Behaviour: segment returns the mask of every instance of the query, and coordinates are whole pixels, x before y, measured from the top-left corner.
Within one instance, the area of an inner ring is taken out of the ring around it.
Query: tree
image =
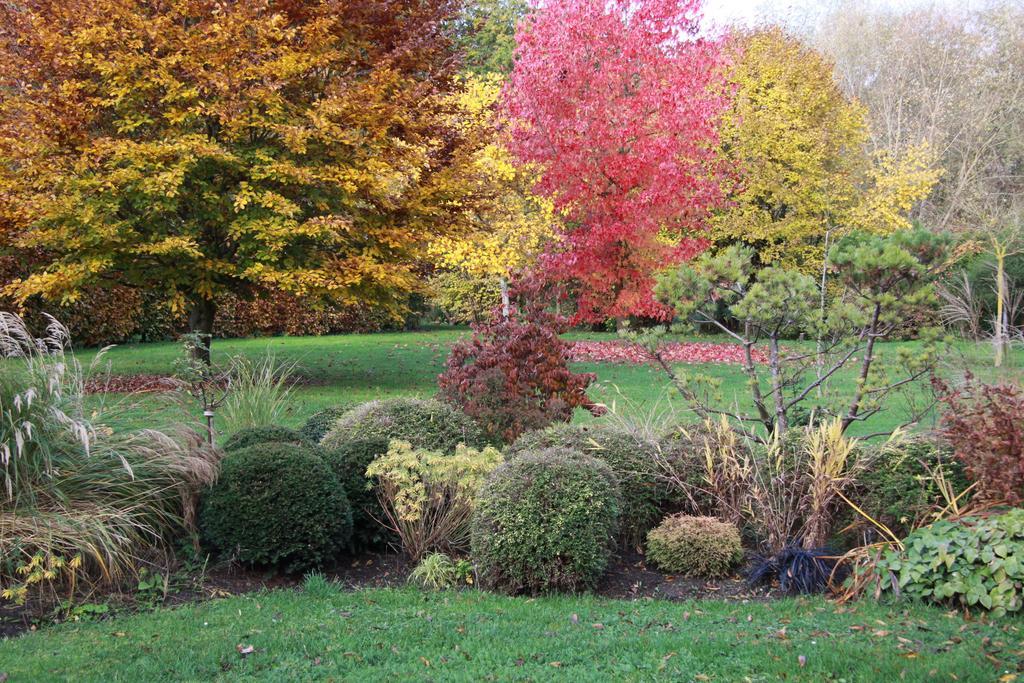
[[[719,42],[699,36],[700,0],[569,0],[537,6],[520,24],[516,37],[516,60],[504,98],[505,110],[512,122],[510,148],[521,162],[539,164],[542,170],[535,190],[552,201],[567,220],[559,247],[543,267],[550,276],[577,282],[577,320],[593,321],[637,315],[665,316],[666,310],[650,296],[656,270],[666,264],[677,263],[700,252],[707,245],[701,234],[708,211],[720,201],[718,161],[715,152],[717,119],[728,101],[720,80]]]
[[[870,119],[870,145],[873,150],[895,155],[926,140],[944,173],[929,197],[916,208],[913,217],[936,228],[949,230],[972,229],[980,219],[991,218],[993,207],[1010,207],[1024,189],[1024,49],[1024,6],[1017,0],[995,0],[975,9],[951,8],[942,3],[908,12],[859,1],[837,3],[813,39],[835,62],[836,75],[845,92],[865,105]]]
[[[460,31],[458,43],[462,53],[464,66],[472,73],[482,76],[493,74],[507,74],[512,70],[516,25],[527,12],[529,6],[525,0],[473,0],[467,3],[460,21]]]
[[[486,141],[476,152],[466,170],[463,182],[478,184],[480,194],[488,199],[466,210],[465,220],[471,231],[458,235],[440,235],[431,242],[429,252],[436,263],[472,279],[500,281],[506,318],[508,314],[507,279],[515,272],[533,266],[552,235],[557,220],[552,202],[531,192],[537,171],[530,166],[514,164],[500,133],[501,127],[494,108],[499,97],[503,81],[497,73],[484,76],[470,76],[465,79],[465,86],[456,96],[460,132],[465,138]]]
[[[422,253],[426,234],[459,230],[458,211],[473,200],[460,182],[459,166],[472,158],[476,145],[449,126],[453,52],[446,25],[458,9],[450,0],[424,0],[412,3],[269,0],[145,2],[114,0],[21,0],[0,3],[0,215],[10,247],[44,253],[44,266],[7,287],[20,300],[36,294],[69,302],[87,285],[112,281],[165,291],[177,307],[189,307],[192,330],[210,335],[219,295],[262,287],[398,306],[415,280],[413,260]]]
[[[927,196],[937,177],[926,146],[909,147],[899,155],[882,154],[872,157],[867,148],[869,133],[865,109],[844,94],[834,80],[831,64],[818,52],[777,27],[733,35],[725,46],[732,65],[728,75],[736,93],[721,129],[721,154],[737,169],[727,190],[730,202],[712,218],[712,235],[719,246],[740,242],[755,247],[760,265],[779,264],[819,273],[828,243],[856,228],[883,235],[911,226],[906,216],[917,202]]]
[[[829,257],[836,291],[824,315],[818,307],[819,288],[814,278],[797,270],[772,267],[757,270],[751,248],[736,245],[662,273],[656,292],[662,303],[672,306],[683,323],[712,324],[744,347],[743,372],[748,376],[752,409],[719,407],[703,378],[681,378],[657,350],[662,329],[632,335],[637,342],[643,344],[701,418],[726,415],[741,432],[762,441],[807,419],[809,403],[818,414],[838,418],[842,431],[885,410],[885,401],[901,391],[911,413],[906,422],[913,423],[933,405],[916,411],[906,389],[932,372],[938,357],[936,339],[929,334],[917,352],[901,351],[884,363],[876,345],[891,335],[911,310],[934,299],[933,278],[946,264],[948,240],[919,229],[882,237],[861,232],[846,236],[832,248]],[[782,342],[804,332],[825,341],[815,349],[796,345],[788,349]],[[832,385],[839,373],[852,369],[856,379],[851,390]],[[735,329],[722,323],[719,308],[723,303],[737,323]],[[768,347],[762,371],[761,345]]]

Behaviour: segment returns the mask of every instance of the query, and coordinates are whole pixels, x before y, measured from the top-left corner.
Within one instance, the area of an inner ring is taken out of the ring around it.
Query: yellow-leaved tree
[[[941,173],[934,167],[932,151],[924,144],[910,148],[901,156],[873,155],[867,151],[868,123],[865,108],[845,96],[834,80],[832,65],[819,53],[776,27],[733,35],[727,46],[731,59],[729,78],[734,89],[733,103],[721,125],[721,155],[735,166],[735,174],[728,189],[730,203],[712,219],[712,238],[719,246],[740,242],[755,248],[761,265],[777,264],[813,272],[820,270],[827,243],[856,228],[883,235],[909,227],[908,211],[928,195]]]
[[[452,70],[455,52],[448,26],[459,11],[449,0],[373,4],[312,0],[186,0],[154,3],[116,0],[26,0],[0,4],[0,248],[32,255],[38,266],[27,276],[8,284],[7,293],[21,300],[37,295],[70,302],[87,286],[111,282],[159,291],[190,313],[192,330],[210,335],[219,297],[267,288],[353,301],[398,305],[417,282],[417,267],[431,238],[461,229],[476,200],[460,166],[474,160],[481,142],[448,124],[458,80]]]
[[[551,202],[530,192],[536,176],[533,169],[516,164],[501,140],[501,127],[495,108],[504,82],[500,74],[465,75],[462,88],[451,97],[456,113],[454,126],[466,138],[487,141],[473,153],[471,161],[463,167],[467,173],[463,182],[475,185],[474,196],[487,198],[462,211],[462,218],[470,228],[455,234],[440,235],[430,243],[429,252],[437,265],[455,275],[458,279],[440,279],[446,288],[457,287],[459,282],[471,288],[488,290],[499,285],[507,312],[507,278],[515,272],[532,266],[553,236],[558,217]]]

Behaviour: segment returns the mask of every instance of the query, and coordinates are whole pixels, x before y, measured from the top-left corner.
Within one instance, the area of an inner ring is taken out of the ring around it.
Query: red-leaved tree
[[[577,283],[579,322],[636,315],[662,317],[667,311],[651,297],[654,271],[700,253],[707,244],[701,237],[704,220],[721,199],[718,162],[715,153],[718,117],[727,103],[727,92],[722,80],[720,43],[698,35],[701,0],[562,0],[539,5],[523,20],[517,33],[516,62],[502,102],[511,120],[511,149],[522,162],[539,163],[543,171],[536,188],[565,212],[567,227],[557,252],[550,255],[547,274]]]

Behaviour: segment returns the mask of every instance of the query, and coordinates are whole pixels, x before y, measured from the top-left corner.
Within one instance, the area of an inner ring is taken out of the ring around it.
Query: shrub
[[[366,470],[366,476],[376,479],[375,490],[391,529],[399,536],[404,552],[416,561],[431,551],[464,551],[469,545],[469,523],[474,505],[474,496],[485,476],[503,461],[500,452],[490,446],[478,451],[460,444],[453,455],[413,448],[407,441],[392,440],[386,454],[374,460]]]
[[[413,447],[445,453],[453,452],[459,443],[474,447],[481,447],[487,444],[483,434],[472,419],[454,407],[439,401],[408,398],[395,398],[364,403],[341,416],[320,443],[325,449],[333,449],[350,440],[376,438],[388,440],[396,439],[409,442]]]
[[[511,593],[542,593],[552,591],[577,591],[594,586],[606,567],[614,545],[620,507],[620,496],[616,478],[608,466],[595,458],[565,449],[548,449],[533,453],[525,453],[498,468],[489,478],[480,492],[472,527],[472,553],[484,585]]]
[[[387,538],[386,530],[383,526],[386,516],[371,485],[371,481],[366,475],[366,471],[371,462],[388,451],[388,441],[379,439],[359,439],[345,442],[333,449],[321,449],[322,456],[345,489],[352,510],[353,524],[353,532],[352,541],[355,548],[378,546]]]
[[[991,385],[977,382],[969,375],[963,387],[953,390],[939,383],[940,397],[948,408],[942,419],[943,433],[952,445],[957,457],[963,462],[969,477],[979,485],[978,497],[1015,506],[1024,504],[1024,389],[1010,384]]]
[[[299,445],[308,444],[300,432],[290,428],[281,426],[248,427],[235,432],[226,440],[223,447],[224,451],[229,452],[235,451],[259,444],[278,442]]]
[[[217,477],[217,454],[205,446],[200,436],[182,427],[169,431],[120,429],[116,420],[130,408],[122,403],[86,405],[83,390],[87,375],[72,355],[64,352],[70,341],[67,329],[52,319],[45,339],[34,339],[19,317],[0,312],[0,445],[3,485],[0,489],[0,582],[13,600],[74,598],[75,587],[88,588],[119,583],[136,576],[140,566],[166,555],[180,537],[193,530],[196,494]]]
[[[667,518],[647,535],[647,558],[663,570],[690,576],[714,578],[725,576],[744,558],[739,530],[735,525],[708,517],[695,517],[683,515],[674,515]]]
[[[432,553],[422,560],[409,575],[409,582],[421,588],[434,591],[445,590],[474,584],[472,564],[463,559],[457,561],[442,553]]]
[[[224,461],[219,481],[204,496],[200,519],[204,538],[217,550],[238,555],[238,559],[248,564],[280,567],[288,573],[321,566],[332,558],[350,542],[352,520],[350,506],[343,487],[323,460],[309,448],[281,443],[264,443],[236,451]]]
[[[846,575],[836,570],[838,556],[826,548],[806,548],[791,542],[774,554],[766,557],[758,558],[748,578],[749,584],[754,585],[778,581],[780,592],[790,595],[818,594],[827,591],[834,579],[841,584]]]
[[[898,537],[903,537],[919,526],[936,507],[944,505],[945,498],[933,474],[941,470],[941,476],[959,493],[966,489],[967,485],[962,465],[955,459],[950,447],[928,438],[915,438],[883,445],[867,456],[867,464],[858,476],[850,498],[865,513],[886,526]],[[850,526],[863,527],[872,525],[851,508],[840,516],[838,527]]]
[[[559,337],[559,329],[549,321],[511,319],[496,319],[487,325],[476,327],[471,339],[457,343],[449,355],[446,370],[438,379],[442,397],[459,407],[479,423],[489,438],[511,443],[524,432],[545,427],[555,422],[569,422],[577,406],[598,411],[585,392],[596,375],[572,373],[567,362],[568,344]]]
[[[614,426],[596,425],[555,425],[549,428],[525,433],[509,449],[510,460],[521,453],[553,448],[561,448],[585,453],[606,463],[612,470],[619,482],[622,501],[619,520],[620,538],[625,545],[639,545],[647,533],[664,515],[664,509],[669,501],[669,490],[657,471],[657,445]]]
[[[1020,610],[1024,599],[1024,509],[1016,509],[1004,514],[984,519],[966,518],[959,522],[939,521],[914,532],[904,540],[904,551],[890,550],[878,564],[878,571],[891,580],[882,582],[883,588],[912,597],[942,603],[956,603],[966,607],[979,605],[998,614]]]
[[[325,408],[311,415],[299,430],[303,437],[311,443],[319,443],[327,432],[331,429],[339,418],[354,407],[353,405],[339,405]]]

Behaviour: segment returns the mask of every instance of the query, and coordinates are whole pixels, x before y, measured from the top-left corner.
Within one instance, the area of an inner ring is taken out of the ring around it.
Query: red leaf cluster
[[[940,400],[946,404],[947,409],[942,418],[943,433],[952,445],[957,457],[963,462],[969,477],[979,485],[979,497],[985,500],[1019,506],[1024,502],[1024,391],[1018,386],[1007,384],[988,384],[976,382],[969,374],[965,385],[954,390],[940,382],[936,382]]]
[[[665,319],[670,311],[651,296],[655,271],[699,254],[708,244],[703,238],[704,220],[721,199],[721,162],[715,154],[718,120],[729,99],[721,75],[722,57],[719,42],[700,36],[701,0],[562,0],[540,4],[521,22],[516,37],[516,63],[505,91],[504,108],[512,124],[510,149],[523,162],[539,164],[544,170],[535,190],[552,199],[567,218],[567,229],[544,267],[548,277],[577,283],[578,320],[591,322],[632,315]]]
[[[560,338],[556,327],[535,318],[529,320],[501,319],[475,328],[472,337],[455,345],[448,359],[446,371],[438,378],[441,395],[476,420],[490,437],[510,444],[524,432],[546,427],[556,421],[568,422],[577,406],[594,411],[599,410],[586,394],[587,387],[597,378],[594,374],[573,373],[568,366],[569,344]]]
[[[737,344],[726,344],[691,342],[674,342],[661,345],[659,350],[665,360],[671,363],[700,364],[741,364],[744,359],[743,347]],[[648,352],[638,345],[612,341],[576,341],[570,349],[570,360],[580,362],[601,362],[639,364],[649,362],[651,358]],[[767,360],[762,352],[754,350],[754,360],[759,363],[763,363]]]

